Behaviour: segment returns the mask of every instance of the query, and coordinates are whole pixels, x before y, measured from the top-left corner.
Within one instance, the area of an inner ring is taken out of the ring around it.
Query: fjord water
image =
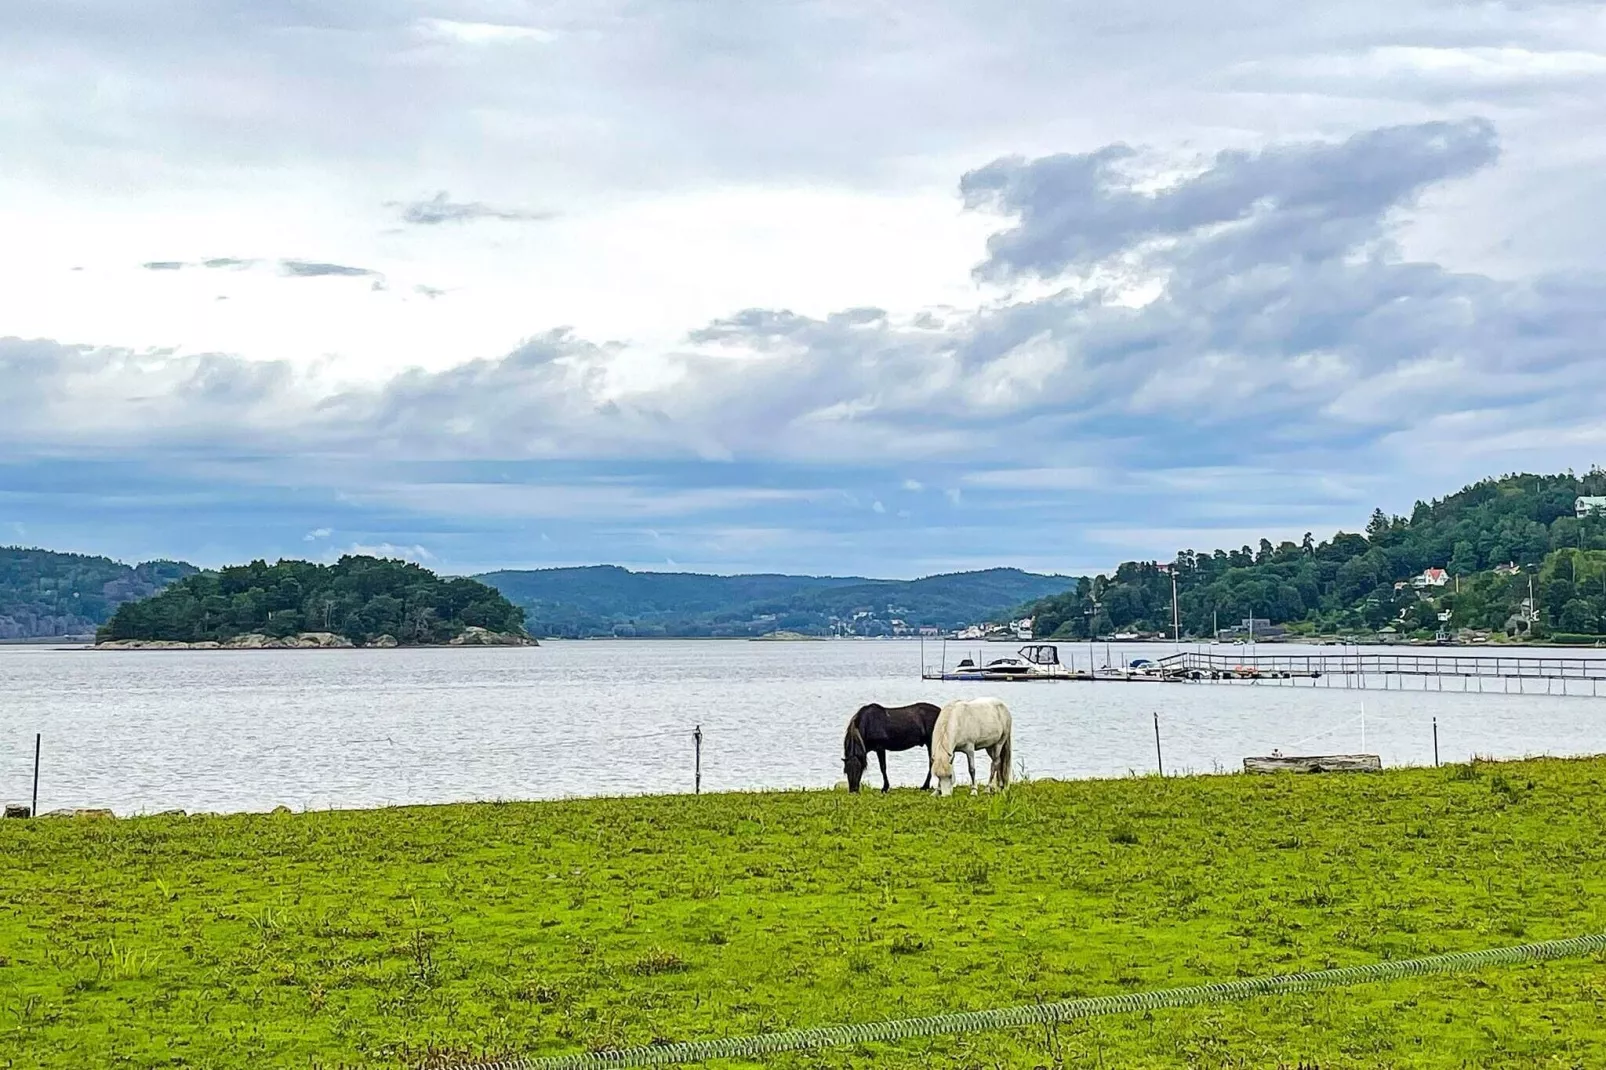
[[[1154,712],[1159,714],[1167,773],[1237,769],[1246,754],[1355,752],[1364,747],[1389,765],[1432,763],[1432,718],[1438,717],[1442,758],[1606,752],[1606,698],[1349,690],[1336,686],[1085,683],[992,684],[922,682],[920,644],[909,642],[555,641],[534,649],[472,649],[104,652],[0,646],[0,801],[28,799],[35,732],[44,733],[40,808],[108,807],[122,814],[177,808],[201,811],[319,808],[693,790],[693,726],[703,727],[703,791],[832,786],[838,779],[844,722],[859,705],[998,694],[1015,712],[1016,758],[1031,777],[1119,776],[1155,770]],[[924,752],[888,756],[894,786],[917,786],[924,773]],[[1115,646],[1111,659],[1164,655],[1172,646]],[[1065,643],[1061,657],[1087,665],[1088,646]],[[1278,646],[1262,653],[1336,653],[1336,649]],[[1012,653],[1013,646],[987,644],[988,657]],[[925,656],[934,663],[940,647],[927,643]]]

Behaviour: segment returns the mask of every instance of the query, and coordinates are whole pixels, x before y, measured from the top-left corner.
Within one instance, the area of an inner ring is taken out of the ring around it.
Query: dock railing
[[[1404,654],[1361,652],[1326,655],[1305,655],[1221,654],[1186,651],[1160,658],[1156,664],[1163,675],[1174,678],[1265,676],[1317,677],[1324,676],[1395,676],[1606,681],[1606,658],[1593,658],[1524,654]]]

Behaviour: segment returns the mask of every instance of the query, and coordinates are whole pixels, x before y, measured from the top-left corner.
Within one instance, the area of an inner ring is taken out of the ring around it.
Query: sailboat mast
[[[1180,644],[1180,620],[1178,606],[1177,585],[1174,567],[1171,573],[1171,580],[1173,607],[1173,618],[1174,644]]]

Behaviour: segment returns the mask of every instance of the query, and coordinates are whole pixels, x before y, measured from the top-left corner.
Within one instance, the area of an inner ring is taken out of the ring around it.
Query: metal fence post
[[[36,744],[30,816],[38,816],[38,786],[42,733],[36,733]]]
[[[1154,731],[1155,735],[1157,766],[1158,774],[1163,778],[1163,762],[1161,750],[1160,730],[1159,727],[1157,710],[1153,714]]]
[[[695,764],[694,794],[700,794],[701,774],[701,748],[703,736],[699,723],[694,730]]]

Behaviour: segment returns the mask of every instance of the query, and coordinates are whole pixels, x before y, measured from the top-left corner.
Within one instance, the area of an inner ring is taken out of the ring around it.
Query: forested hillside
[[[563,636],[754,636],[781,629],[811,634],[891,635],[926,627],[953,628],[1007,614],[1019,603],[1071,588],[1075,579],[999,569],[934,576],[908,581],[759,574],[727,576],[680,573],[635,572],[614,566],[498,572],[479,576],[526,610],[531,634]]]
[[[1172,632],[1172,574],[1176,576],[1182,632],[1198,636],[1252,617],[1325,634],[1394,628],[1401,632],[1432,632],[1441,627],[1520,631],[1538,636],[1552,631],[1594,636],[1606,632],[1606,547],[1606,516],[1576,517],[1577,497],[1606,495],[1606,473],[1595,468],[1585,475],[1514,475],[1482,481],[1442,499],[1417,503],[1409,518],[1374,512],[1363,533],[1340,533],[1318,544],[1309,533],[1301,540],[1209,552],[1182,551],[1172,563],[1126,562],[1111,575],[1082,581],[1075,590],[1031,605],[1039,634],[1074,638],[1128,631]],[[1444,586],[1416,587],[1409,581],[1432,567],[1448,573]],[[1530,574],[1536,605],[1528,606]]]
[[[108,558],[17,547],[0,547],[0,639],[20,639],[90,633],[108,620],[114,610],[123,603],[150,596],[175,581],[196,571],[194,566],[174,561],[153,561],[131,566]]]
[[[331,632],[361,646],[387,635],[403,645],[447,642],[472,625],[497,632],[520,632],[523,613],[493,589],[471,578],[443,578],[414,563],[347,555],[331,566],[287,559],[270,566],[263,561],[192,575],[152,598],[122,605],[97,635],[102,640],[224,641],[250,632],[280,638],[304,632]]]

